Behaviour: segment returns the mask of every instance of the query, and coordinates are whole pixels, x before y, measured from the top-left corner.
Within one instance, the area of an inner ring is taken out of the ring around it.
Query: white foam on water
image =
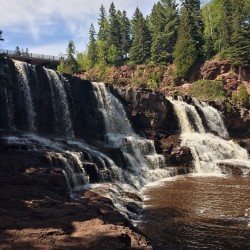
[[[194,160],[195,171],[200,175],[206,174],[219,175],[221,174],[221,170],[217,163],[225,162],[233,164],[240,164],[240,162],[245,166],[249,166],[250,163],[247,151],[232,140],[227,140],[209,133],[206,133],[200,118],[194,106],[180,101],[171,101],[173,105],[179,120],[182,132],[181,137],[181,146],[190,147]],[[227,137],[228,133],[225,127],[220,113],[215,109],[204,103],[201,103],[194,98],[194,103],[202,110],[205,117],[211,130],[218,132],[222,136]]]

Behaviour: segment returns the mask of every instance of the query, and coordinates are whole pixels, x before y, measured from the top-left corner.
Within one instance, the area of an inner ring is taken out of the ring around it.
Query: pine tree
[[[14,54],[18,56],[21,56],[21,52],[19,46],[17,46],[15,50]]]
[[[227,56],[231,62],[233,64],[241,67],[250,64],[250,25],[248,21],[247,23],[248,14],[245,9],[246,5],[245,4],[245,0],[233,0],[233,4],[232,27],[232,33],[231,42],[229,47],[227,51]]]
[[[122,53],[124,59],[127,59],[129,52],[129,51],[131,44],[131,31],[130,22],[128,18],[127,17],[126,11],[123,11],[121,15],[120,21],[121,31],[120,29],[121,35],[121,43],[120,45]]]
[[[153,61],[157,63],[158,62],[173,62],[173,53],[177,38],[178,21],[178,17],[177,6],[174,0],[162,0],[154,5],[151,14],[149,18],[149,25],[152,36],[151,56]]]
[[[132,45],[130,49],[130,58],[132,62],[138,63],[142,63],[144,62],[150,57],[151,39],[150,33],[147,26],[146,21],[138,7],[137,7],[132,19]]]
[[[22,53],[23,56],[30,57],[29,49],[27,48],[26,47],[25,52]]]
[[[178,32],[178,37],[174,52],[174,62],[177,68],[177,76],[184,79],[188,77],[191,69],[197,61],[201,59],[202,55],[203,38],[202,35],[203,31],[202,27],[203,27],[202,21],[200,13],[200,0],[184,0],[182,4],[180,23],[180,26]]]
[[[109,13],[109,45],[114,45],[118,48],[119,48],[121,40],[121,28],[120,21],[119,19],[121,14],[120,12],[117,14],[114,3],[112,2],[110,6]]]
[[[231,0],[221,0],[221,14],[220,33],[220,46],[219,50],[222,51],[228,48],[229,47],[232,34],[232,7]]]
[[[100,12],[98,22],[99,29],[98,36],[98,40],[107,41],[109,34],[109,26],[107,18],[107,15],[105,9],[103,5],[101,5],[100,10]]]
[[[110,6],[109,13],[109,28],[108,47],[108,52],[109,64],[117,66],[118,65],[119,65],[122,60],[122,55],[121,42],[122,38],[121,33],[121,23],[120,21],[121,17],[121,13],[120,11],[116,12],[115,6],[113,2],[112,2]]]
[[[109,30],[109,25],[107,17],[106,11],[103,5],[101,5],[100,10],[100,12],[98,22],[99,30],[97,36],[97,64],[102,65],[106,65],[108,62],[107,53],[108,55],[108,48]]]
[[[77,72],[78,72],[78,64],[74,56],[76,52],[76,50],[74,42],[71,40],[70,42],[69,40],[68,46],[66,50],[67,56],[66,60],[61,62],[57,68],[58,71],[61,72],[69,74],[73,74]]]
[[[89,41],[87,53],[87,57],[89,61],[90,67],[94,67],[95,63],[96,65],[97,59],[97,43],[95,38],[95,34],[96,35],[94,26],[91,22],[91,25],[89,29]]]

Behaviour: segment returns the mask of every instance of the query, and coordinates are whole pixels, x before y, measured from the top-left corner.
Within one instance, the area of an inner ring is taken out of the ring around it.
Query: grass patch
[[[191,87],[190,86],[189,94],[201,100],[220,100],[225,98],[226,96],[226,92],[224,88],[223,87],[223,83],[222,81],[214,80],[199,80],[195,82],[193,82],[193,83]]]

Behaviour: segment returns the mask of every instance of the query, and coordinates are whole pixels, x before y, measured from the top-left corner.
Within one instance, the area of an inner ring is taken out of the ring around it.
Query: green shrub
[[[153,79],[149,79],[147,83],[148,87],[151,89],[155,90],[159,88],[159,82]]]
[[[245,85],[243,84],[241,84],[239,88],[239,89],[238,93],[234,94],[232,97],[232,102],[236,103],[237,102],[238,102],[243,106],[245,107],[248,106],[249,102],[249,97],[250,97],[247,91],[247,89]]]
[[[133,77],[131,80],[132,84],[143,88],[144,87],[146,87],[146,83],[144,79],[139,77]]]
[[[191,87],[190,86],[189,94],[199,99],[204,100],[218,100],[223,99],[226,97],[226,93],[223,87],[223,83],[222,81],[212,80],[199,80],[195,82],[193,82],[193,83]]]
[[[231,102],[226,102],[225,104],[227,113],[232,113],[236,112],[236,111],[233,106]]]
[[[158,89],[163,78],[163,70],[161,67],[160,70],[156,72],[150,72],[148,75],[148,79],[147,83],[149,88],[154,89]]]

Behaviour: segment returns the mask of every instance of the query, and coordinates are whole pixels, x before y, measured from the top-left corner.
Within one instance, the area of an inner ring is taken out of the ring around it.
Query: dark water
[[[198,177],[186,176],[180,177],[172,181],[165,182],[164,185],[147,189],[144,193],[149,199],[145,201],[146,207],[143,216],[143,222],[139,227],[152,242],[155,246],[155,249],[243,249],[245,250],[250,249],[250,177],[230,177],[226,178],[218,177]]]

